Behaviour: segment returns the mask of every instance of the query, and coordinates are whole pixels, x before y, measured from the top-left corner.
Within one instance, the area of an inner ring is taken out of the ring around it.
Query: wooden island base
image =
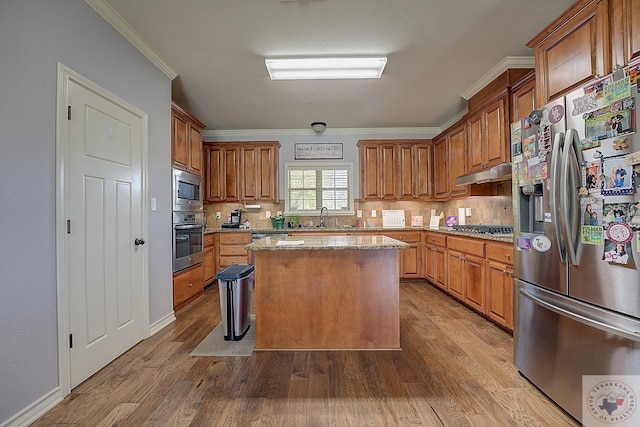
[[[258,251],[254,252],[255,279],[256,350],[400,350],[399,321],[399,249],[385,250],[348,249],[344,250],[320,250]]]

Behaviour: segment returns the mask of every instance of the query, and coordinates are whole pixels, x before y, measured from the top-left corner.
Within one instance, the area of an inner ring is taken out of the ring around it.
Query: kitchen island
[[[400,348],[399,321],[399,251],[410,246],[406,243],[384,236],[337,236],[267,237],[245,246],[249,250],[254,251],[255,283],[256,350],[396,350]]]

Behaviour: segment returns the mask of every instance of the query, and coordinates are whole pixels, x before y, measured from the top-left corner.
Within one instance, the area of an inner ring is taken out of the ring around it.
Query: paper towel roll
[[[465,208],[458,208],[458,224],[460,225],[464,225],[466,224],[465,219]]]

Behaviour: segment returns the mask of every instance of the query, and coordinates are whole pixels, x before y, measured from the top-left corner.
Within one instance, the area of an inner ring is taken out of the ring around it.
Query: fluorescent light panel
[[[265,63],[271,79],[276,80],[317,79],[355,79],[380,78],[387,61],[387,57],[311,57],[307,58],[266,58]]]

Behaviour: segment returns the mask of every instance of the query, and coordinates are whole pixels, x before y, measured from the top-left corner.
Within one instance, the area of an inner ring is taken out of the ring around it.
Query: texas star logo
[[[614,424],[619,423],[629,418],[635,411],[637,404],[636,396],[634,390],[629,386],[621,381],[613,380],[609,380],[600,382],[592,387],[587,396],[587,401],[589,412],[594,418],[601,422],[609,424]]]

